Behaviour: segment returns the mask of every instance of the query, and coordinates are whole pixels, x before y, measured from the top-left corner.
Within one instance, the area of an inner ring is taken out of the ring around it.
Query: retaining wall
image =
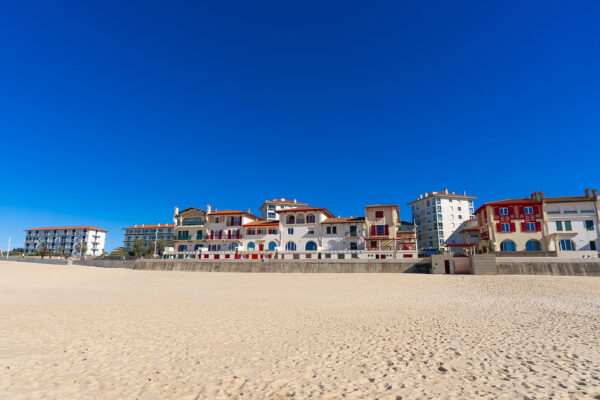
[[[146,270],[224,272],[262,272],[285,273],[429,273],[431,266],[429,258],[410,262],[390,261],[334,261],[313,260],[309,262],[292,260],[268,261],[264,262],[258,261],[213,261],[159,260],[137,260],[134,269]]]
[[[536,257],[529,260],[522,258],[517,260],[513,259],[500,258],[496,259],[498,274],[539,275],[557,275],[580,276],[600,276],[600,259],[578,259],[549,257],[549,258]]]

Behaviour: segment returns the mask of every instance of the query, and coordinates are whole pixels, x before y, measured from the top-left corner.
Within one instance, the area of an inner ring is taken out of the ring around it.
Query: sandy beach
[[[515,276],[444,276],[397,274],[248,274],[144,271],[8,262],[0,262],[0,399],[136,399],[291,398],[456,399],[479,398],[533,399],[600,398],[600,279],[585,277]]]

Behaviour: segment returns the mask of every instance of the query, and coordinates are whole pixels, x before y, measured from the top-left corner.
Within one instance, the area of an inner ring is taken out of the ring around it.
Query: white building
[[[242,249],[252,252],[253,251],[275,251],[280,249],[280,245],[279,221],[272,221],[256,220],[243,225],[244,230],[245,230],[242,243],[243,245]]]
[[[80,249],[86,249],[81,253],[84,255],[100,255],[104,252],[106,230],[92,226],[71,226],[69,227],[51,227],[31,229],[25,230],[26,234],[25,243],[25,251],[29,254],[44,250],[51,253],[80,255]]]
[[[597,190],[586,189],[585,196],[545,197],[542,191],[531,195],[543,201],[544,224],[543,231],[549,251],[556,251],[561,256],[568,256],[577,252],[577,256],[584,256],[598,257],[599,241],[600,236],[598,214],[600,203]]]
[[[322,239],[322,223],[328,218],[334,218],[334,215],[325,208],[313,207],[298,207],[296,208],[281,209],[276,211],[280,218],[280,226],[281,248],[281,252],[292,252],[317,251],[324,250]]]
[[[207,221],[205,239],[208,242],[208,251],[234,251],[244,244],[243,240],[244,232],[243,226],[251,222],[261,220],[259,217],[253,215],[248,212],[237,210],[230,210],[212,211],[210,206],[207,206]],[[245,250],[243,247],[238,250]]]
[[[447,189],[444,189],[440,192],[428,192],[421,196],[415,201],[408,203],[411,207],[412,219],[417,228],[418,249],[437,249],[442,248],[448,243],[456,244],[461,243],[461,235],[452,235],[460,229],[462,223],[473,218],[475,197],[471,196],[467,196],[465,191],[462,195],[453,192],[449,193]]]
[[[261,212],[261,218],[268,221],[278,220],[278,216],[276,212],[279,210],[283,210],[288,209],[308,206],[309,204],[297,202],[296,198],[293,201],[284,199],[283,197],[279,199],[266,200],[263,204],[259,209]]]
[[[326,218],[321,224],[322,229],[321,236],[321,241],[325,250],[331,251],[340,250],[365,250],[365,217],[346,217],[342,218],[338,217],[336,218]]]

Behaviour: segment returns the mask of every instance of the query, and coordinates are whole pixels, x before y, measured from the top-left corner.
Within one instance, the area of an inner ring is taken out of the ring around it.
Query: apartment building
[[[123,249],[132,249],[135,241],[142,241],[144,248],[151,247],[153,248],[155,241],[165,241],[165,247],[173,247],[174,229],[174,224],[145,224],[137,225],[123,228],[125,237],[124,242]]]
[[[205,229],[206,216],[207,212],[201,209],[193,207],[190,207],[180,211],[178,207],[175,207],[173,219],[174,223],[174,230],[173,245],[175,250],[180,251],[195,251],[203,247],[206,234]],[[209,205],[207,209],[211,209]]]
[[[480,234],[480,240],[478,246],[478,252],[485,253],[491,250],[512,252],[519,251],[548,251],[542,230],[544,220],[541,201],[537,199],[525,198],[523,199],[510,199],[485,203],[475,211],[477,217]]]
[[[598,257],[599,244],[598,240],[600,236],[598,214],[600,207],[597,189],[586,189],[584,196],[545,197],[543,192],[532,193],[531,198],[542,202],[544,219],[543,232],[549,250],[556,252],[560,256],[568,256],[577,252],[577,256]]]
[[[322,242],[322,223],[328,218],[334,218],[333,214],[325,208],[317,207],[296,207],[294,208],[282,209],[275,211],[279,216],[281,250],[284,252],[309,251],[316,251],[325,249]]]
[[[279,222],[277,221],[254,220],[243,225],[243,230],[245,231],[245,235],[242,239],[242,249],[249,251],[269,251],[273,252],[277,250],[281,250],[279,226]]]
[[[103,254],[107,230],[92,226],[69,226],[65,227],[49,227],[30,229],[26,229],[25,246],[25,252],[31,254],[44,250],[53,253],[59,253],[75,255],[89,255],[94,256]]]
[[[419,196],[417,200],[408,203],[411,207],[412,220],[416,227],[417,231],[418,247],[422,249],[437,249],[444,248],[446,244],[460,244],[462,236],[456,234],[459,230],[463,222],[473,218],[475,196],[468,196],[464,191],[462,195],[454,192],[449,192],[446,188],[438,192],[427,192]]]
[[[417,245],[415,224],[404,222],[400,220],[398,205],[388,205],[378,204],[378,205],[365,206],[366,252],[377,252],[382,254],[375,254],[375,258],[395,258],[399,255],[404,258],[417,258]]]
[[[307,207],[309,204],[298,202],[295,198],[292,202],[292,200],[287,200],[283,197],[279,199],[266,200],[259,209],[261,213],[261,218],[269,221],[273,221],[278,219],[277,210],[283,210],[301,207]]]
[[[340,250],[348,250],[352,251],[365,250],[365,239],[366,233],[364,217],[338,217],[327,218],[321,222],[321,241],[325,250],[331,251]]]
[[[212,211],[210,206],[207,206],[207,223],[206,238],[208,242],[209,251],[235,251],[244,244],[243,240],[244,234],[244,226],[252,222],[261,220],[261,218],[251,214],[249,209],[247,212],[236,210],[216,210]]]

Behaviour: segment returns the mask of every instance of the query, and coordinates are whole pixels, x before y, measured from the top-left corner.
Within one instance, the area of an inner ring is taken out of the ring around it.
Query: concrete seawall
[[[497,266],[498,274],[507,275],[505,274],[516,275],[553,275],[576,276],[600,276],[600,260],[591,261],[578,259],[572,260],[567,259],[565,260],[557,259],[550,261],[546,260],[544,261],[522,260],[506,262],[503,258],[497,258]]]
[[[283,273],[429,273],[431,266],[429,259],[425,259],[414,262],[382,261],[375,262],[355,261],[321,261],[301,262],[292,260],[286,261],[270,261],[266,262],[256,261],[245,261],[241,262],[229,261],[196,261],[174,260],[137,260],[134,269],[145,270],[182,271],[225,272],[260,272]]]

